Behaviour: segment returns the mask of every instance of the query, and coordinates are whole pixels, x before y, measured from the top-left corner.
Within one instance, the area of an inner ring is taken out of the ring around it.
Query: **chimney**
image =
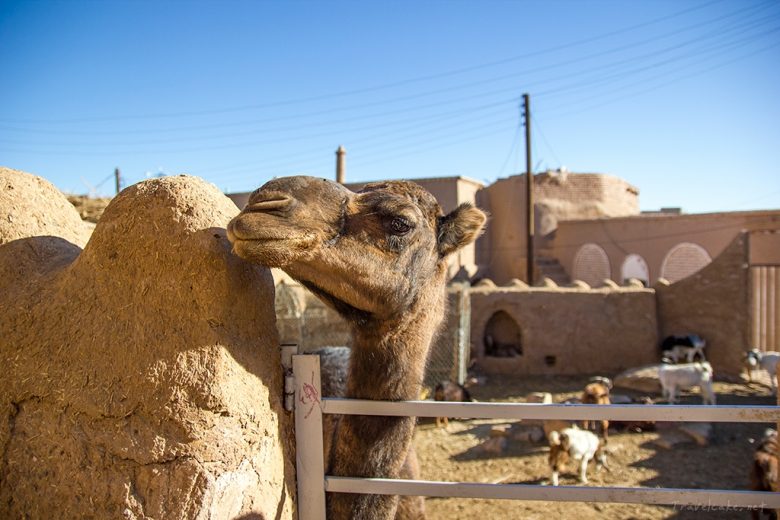
[[[341,184],[345,184],[345,160],[346,152],[343,146],[339,146],[338,150],[336,152],[337,159],[336,164],[336,181]]]

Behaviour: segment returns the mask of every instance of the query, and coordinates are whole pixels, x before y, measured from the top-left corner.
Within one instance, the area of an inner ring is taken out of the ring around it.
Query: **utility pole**
[[[117,193],[118,195],[121,190],[121,176],[119,168],[117,167],[114,172],[116,195]]]
[[[527,242],[527,281],[528,285],[533,285],[534,281],[534,208],[533,185],[532,160],[531,155],[530,103],[529,94],[525,93],[523,97],[525,132],[526,164],[526,192],[527,214],[527,232],[526,236]]]

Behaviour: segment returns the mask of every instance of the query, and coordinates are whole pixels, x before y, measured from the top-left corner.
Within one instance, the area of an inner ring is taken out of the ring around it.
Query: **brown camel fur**
[[[353,341],[345,397],[378,400],[415,400],[420,393],[430,344],[445,312],[446,257],[477,238],[486,220],[484,212],[465,203],[446,216],[432,195],[415,183],[398,181],[368,184],[357,194],[334,182],[310,177],[291,177],[272,180],[252,194],[245,209],[228,225],[228,234],[236,254],[250,261],[283,269],[344,316],[352,326]],[[408,458],[416,419],[408,417],[342,416],[329,458],[329,474],[343,476],[397,478],[416,468],[416,458]],[[335,493],[328,496],[328,519],[380,519],[424,517],[420,499],[404,500],[400,507],[398,496],[346,494]]]

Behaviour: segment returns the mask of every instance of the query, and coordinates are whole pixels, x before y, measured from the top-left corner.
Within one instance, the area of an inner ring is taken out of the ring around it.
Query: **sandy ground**
[[[749,440],[760,438],[769,424],[743,424],[721,423],[714,425],[713,441],[707,447],[690,443],[668,450],[653,444],[660,434],[656,431],[630,432],[611,429],[609,444],[611,471],[595,472],[592,464],[588,473],[591,486],[704,488],[740,490],[749,487],[749,471],[754,447]],[[423,480],[493,482],[524,484],[547,484],[550,476],[547,460],[547,448],[542,444],[512,441],[501,455],[491,456],[480,453],[476,447],[486,439],[492,426],[510,424],[501,420],[451,420],[447,429],[437,428],[432,419],[421,419],[415,439]],[[426,502],[428,517],[432,519],[501,519],[572,518],[583,520],[599,518],[630,519],[718,519],[751,518],[747,511],[692,511],[674,507],[621,504],[534,502],[448,498],[428,498]],[[528,393],[538,391],[552,392],[555,403],[578,395],[588,377],[514,378],[496,376],[471,392],[478,401],[506,401],[523,402]],[[715,388],[719,404],[772,405],[775,401],[767,387],[761,384],[716,383]],[[561,485],[577,485],[575,464],[571,464],[568,472],[561,475]],[[701,403],[699,395],[683,397],[683,403]],[[637,396],[641,394],[616,389],[612,392]]]

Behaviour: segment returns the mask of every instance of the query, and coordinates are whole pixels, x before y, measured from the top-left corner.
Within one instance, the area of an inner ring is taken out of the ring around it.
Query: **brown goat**
[[[606,405],[610,404],[610,391],[612,387],[612,383],[610,379],[603,377],[594,377],[589,384],[585,387],[580,400],[582,404],[591,404]],[[601,420],[602,437],[606,443],[608,437],[609,420]],[[582,424],[583,428],[587,430],[590,429],[592,420],[585,420]]]
[[[466,380],[463,385],[447,380],[441,382],[436,385],[433,396],[435,401],[471,402],[474,401],[467,389],[468,388],[477,384],[477,379],[472,377]],[[447,427],[449,419],[448,417],[436,417],[436,427]]]
[[[759,443],[754,454],[750,475],[751,485],[751,490],[758,491],[778,491],[778,456],[777,458],[778,440],[777,431],[771,429],[767,429],[762,440]],[[773,510],[759,510],[751,510],[753,520],[759,520],[761,512],[765,513],[771,519],[777,520],[777,513]]]

